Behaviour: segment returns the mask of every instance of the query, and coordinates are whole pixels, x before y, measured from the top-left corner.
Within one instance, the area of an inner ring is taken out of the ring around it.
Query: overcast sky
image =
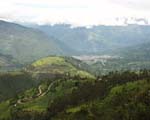
[[[21,22],[29,22],[41,24],[50,23],[52,24],[57,23],[70,23],[76,25],[89,25],[106,24],[104,25],[122,24],[122,21],[115,21],[119,19],[119,20],[125,18],[125,17],[130,18],[145,18],[149,20],[150,20],[150,0],[0,0],[0,18],[3,19]]]

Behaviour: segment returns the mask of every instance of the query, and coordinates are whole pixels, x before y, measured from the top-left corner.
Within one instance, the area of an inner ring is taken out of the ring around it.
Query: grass
[[[0,103],[0,119],[6,119],[10,118],[10,106],[9,101],[5,101],[5,102]]]
[[[31,65],[35,68],[35,70],[32,71],[34,74],[43,73],[45,72],[57,74],[59,73],[64,74],[68,73],[70,75],[71,79],[69,78],[66,80],[61,79],[61,78],[57,80],[56,85],[54,83],[54,87],[52,87],[52,91],[51,89],[45,96],[42,96],[35,98],[34,99],[23,104],[17,104],[17,107],[21,108],[21,110],[30,111],[35,111],[39,112],[46,111],[46,110],[48,106],[49,102],[55,100],[55,98],[59,97],[63,97],[67,94],[72,92],[72,90],[76,89],[76,83],[80,83],[90,81],[88,80],[93,81],[94,78],[95,80],[95,77],[89,73],[85,71],[80,70],[74,66],[74,65],[69,62],[66,61],[64,57],[49,57],[38,60]],[[5,118],[10,117],[10,108],[12,107],[14,107],[9,105],[9,101],[5,102],[0,104],[0,118]],[[27,90],[23,93],[21,93],[18,97],[18,99],[29,98],[34,97],[39,93],[38,88],[37,86]],[[42,82],[42,84],[40,84],[42,91],[46,91],[49,86],[50,82],[49,84],[46,82]],[[9,74],[15,75],[19,75],[22,73],[18,72],[14,72]],[[75,76],[79,76],[77,78],[71,78]],[[85,80],[80,79],[81,78],[85,78]],[[17,97],[14,101],[16,101]],[[79,80],[78,78],[79,77]]]
[[[54,56],[56,57],[51,57],[43,58],[33,63],[32,66],[37,67],[47,65],[68,65],[68,63],[66,63],[64,58],[60,57],[58,57]]]
[[[75,76],[80,76],[82,78],[86,78],[95,79],[95,77],[89,73],[88,72],[77,69],[74,65],[69,62],[67,62],[67,61],[64,57],[52,56],[50,57],[43,58],[39,60],[34,62],[31,66],[34,67],[33,73],[34,75],[35,76],[40,73],[44,73],[59,74],[65,74],[69,73],[70,75],[70,76],[74,77]]]
[[[44,96],[43,96],[36,98],[32,101],[27,101],[29,102],[22,104],[24,105],[20,105],[21,108],[22,106],[23,110],[30,111],[32,110],[33,111],[41,112],[46,110],[48,106],[48,105],[50,102],[51,101],[55,100],[55,98],[59,97],[63,97],[67,94],[72,92],[73,89],[76,89],[76,85],[75,87],[76,82],[77,82],[80,80],[72,80],[62,81],[60,80],[57,84],[56,82],[56,86],[55,84],[53,88],[51,89],[54,89],[50,91]],[[44,91],[47,88],[45,87],[49,87],[45,84],[42,84],[42,85],[41,89],[42,87]],[[31,94],[33,91],[32,91],[33,89],[29,90],[28,91],[28,95],[30,90]],[[80,81],[82,83],[83,82],[87,82],[85,81]]]

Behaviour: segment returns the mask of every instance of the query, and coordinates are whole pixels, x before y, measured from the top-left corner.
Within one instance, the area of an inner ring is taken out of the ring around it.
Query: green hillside
[[[34,81],[33,81],[31,76],[29,74],[21,72],[10,72],[6,73],[0,73],[0,101],[4,101],[3,100],[16,96],[19,93],[34,86],[35,85]]]
[[[0,104],[0,109],[4,110],[4,112],[0,111],[0,115],[3,115],[0,118],[5,118],[10,117],[10,113],[17,111],[15,110],[26,111],[32,111],[40,113],[41,112],[45,112],[51,101],[52,103],[56,99],[67,96],[65,95],[70,94],[77,89],[79,85],[86,84],[88,81],[91,85],[92,84],[94,83],[95,77],[89,73],[77,68],[77,62],[74,58],[52,56],[44,58],[43,58],[34,62],[23,70],[26,71],[27,76],[19,76],[21,77],[17,76],[23,73],[10,74],[6,75],[11,77],[9,78],[13,80],[13,75],[15,76],[16,82],[14,80],[14,84],[13,88],[17,87],[18,91],[22,87],[22,92],[17,92],[16,96],[9,100]],[[0,86],[1,90],[3,85],[5,89],[6,88],[9,88],[13,93],[13,89],[11,89],[10,86],[5,86],[4,85],[5,81],[2,81],[3,84]],[[35,83],[30,85],[29,83],[31,83],[35,81],[37,83],[35,79],[38,77],[40,80],[37,85]],[[9,89],[7,90],[4,89],[4,93],[6,91],[10,92]],[[26,86],[26,81],[29,85],[30,86]],[[52,76],[56,75],[55,76],[57,77],[50,77]],[[29,88],[25,91],[26,88],[27,87]],[[26,77],[31,77],[30,79]],[[6,114],[3,113],[6,112]],[[47,77],[44,76],[46,75]]]
[[[21,120],[19,119],[30,120],[50,120],[48,119],[57,120],[85,120],[83,119],[92,120],[100,120],[98,119],[107,120],[127,120],[131,119],[136,120],[149,120],[150,116],[149,115],[149,109],[150,105],[149,102],[150,98],[149,97],[150,83],[149,79],[150,75],[150,71],[144,70],[137,73],[128,71],[122,73],[117,72],[108,74],[94,80],[92,79],[87,79],[83,80],[79,78],[74,79],[70,77],[61,78],[50,81],[42,81],[37,87],[33,87],[19,94],[15,97],[6,101],[0,103],[0,118],[8,118],[10,117],[15,120]]]
[[[133,57],[131,52],[131,54],[129,53],[127,53],[131,55],[131,57],[125,58],[114,58],[113,60],[113,58],[106,61],[104,63],[100,61],[95,62],[90,65],[91,67],[90,71],[94,74],[98,75],[103,74],[108,74],[109,72],[118,71],[124,71],[128,70],[135,71],[139,71],[141,69],[148,69],[149,71],[150,67],[150,61],[145,59],[144,57],[143,60],[137,59],[133,59],[134,55]]]
[[[55,56],[51,56],[49,57],[43,58],[34,62],[25,69],[25,71],[26,71],[33,74],[33,76],[42,76],[48,78],[52,77],[53,78],[61,76],[60,77],[66,76],[73,77],[77,77],[79,76],[81,78],[90,78],[94,79],[94,76],[89,73],[84,71],[77,67],[77,64],[73,64],[75,60],[73,60],[73,58],[69,61],[68,59],[64,57]]]
[[[56,40],[50,37],[49,37],[42,32],[38,30],[26,27],[16,24],[3,21],[0,21],[0,53],[10,55],[17,61],[21,62],[19,63],[30,62],[34,60],[48,55],[59,54],[63,54],[63,51],[56,42]]]
[[[58,79],[64,79],[68,77],[68,78],[77,79],[83,79],[81,80],[88,79],[95,79],[95,77],[89,73],[78,68],[72,64],[76,60],[71,59],[72,63],[68,62],[65,57],[61,57],[51,56],[52,57],[43,58],[39,60],[24,68],[23,70],[14,72],[4,72],[4,71],[0,73],[0,101],[4,100],[4,99],[12,97],[16,95],[20,92],[24,90],[34,86],[40,82],[41,81],[49,82],[49,83]],[[8,64],[10,64],[9,61]],[[2,65],[4,65],[3,63]]]
[[[87,80],[71,79],[67,78],[63,79],[58,79],[52,82],[43,82],[37,87],[32,88],[21,94],[19,94],[17,100],[16,98],[11,100],[8,106],[8,102],[4,103],[0,106],[4,106],[5,110],[13,113],[12,117],[16,120],[19,120],[23,118],[26,120],[32,119],[35,120],[50,120],[48,119],[57,120],[85,120],[83,119],[92,120],[100,120],[98,119],[107,120],[118,120],[122,119],[127,120],[131,119],[136,120],[147,120],[150,118],[149,113],[149,93],[150,85],[149,81],[150,71],[145,70],[138,73],[130,72],[129,71],[122,73],[112,73],[102,77],[101,80],[97,79],[96,81],[91,80],[91,81]],[[7,112],[8,117],[10,112]]]
[[[108,95],[108,96],[105,97],[104,100],[96,100],[86,104],[83,104],[79,106],[72,108],[70,108],[66,110],[66,115],[65,112],[63,117],[62,115],[64,114],[61,114],[53,120],[58,120],[61,118],[63,118],[63,120],[70,120],[85,119],[85,118],[89,120],[129,120],[129,119],[136,120],[148,120],[150,117],[150,113],[149,109],[150,105],[149,102],[150,98],[149,93],[150,85],[149,81],[143,80],[144,81],[139,81],[131,83],[129,83],[112,88]]]
[[[0,119],[10,119],[11,117],[11,113],[10,115],[11,110],[10,101],[3,101],[5,102],[1,102],[0,105]]]
[[[150,46],[150,40],[148,37],[150,33],[150,26],[146,25],[109,26],[98,25],[89,28],[83,27],[74,27],[68,24],[42,25],[26,25],[34,28],[27,27],[17,24],[0,20],[0,120],[150,120]]]
[[[14,112],[16,115],[16,111],[23,119],[24,112],[26,111],[27,113],[31,111],[32,111],[31,113],[37,112],[39,114],[42,112],[46,112],[49,105],[49,104],[57,99],[66,97],[67,94],[71,94],[72,92],[78,88],[78,84],[83,84],[88,81],[83,81],[70,79],[66,80],[60,79],[54,82],[48,83],[43,83],[38,86],[39,87],[34,87],[20,94],[16,97],[5,102],[1,102],[0,105],[0,118],[8,118],[10,117],[12,112]],[[40,86],[42,92],[40,95],[39,92],[39,88]]]

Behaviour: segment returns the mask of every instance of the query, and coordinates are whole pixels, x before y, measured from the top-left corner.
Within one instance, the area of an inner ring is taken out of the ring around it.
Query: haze
[[[134,23],[135,18],[136,19],[143,19],[147,21],[147,23],[149,23],[150,17],[149,12],[150,14],[150,1],[146,0],[121,0],[123,1],[117,0],[81,0],[49,0],[4,0],[6,1],[0,0],[0,10],[1,8],[0,15],[0,19],[11,21],[19,22],[43,24],[67,23],[72,24],[76,26],[93,25],[99,25],[97,24],[106,25],[123,25],[127,18],[130,23]],[[142,22],[139,24],[143,24],[143,20]]]

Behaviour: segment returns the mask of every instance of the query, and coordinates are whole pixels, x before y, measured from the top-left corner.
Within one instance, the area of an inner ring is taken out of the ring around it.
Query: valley
[[[90,28],[82,27],[72,27],[68,24],[44,25],[22,25],[4,21],[0,21],[0,120],[149,120],[150,97],[149,93],[150,87],[150,59],[149,48],[150,42],[148,36],[150,33],[150,27],[143,25],[111,26],[94,26]]]

